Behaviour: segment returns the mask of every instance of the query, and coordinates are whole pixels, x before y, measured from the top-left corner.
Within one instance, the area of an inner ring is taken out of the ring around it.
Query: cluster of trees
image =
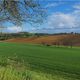
[[[46,36],[48,34],[40,33],[34,33],[24,32],[20,32],[18,33],[0,33],[0,40],[5,40],[13,38],[24,38],[31,37],[35,37]]]
[[[22,32],[20,33],[1,33],[0,36],[0,40],[5,40],[13,38],[17,38],[28,37],[33,36],[33,34],[26,32]]]

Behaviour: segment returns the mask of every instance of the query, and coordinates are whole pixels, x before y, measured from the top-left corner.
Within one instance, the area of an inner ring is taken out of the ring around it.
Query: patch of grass
[[[54,73],[54,75],[42,72],[37,72],[29,69],[25,66],[24,65],[23,63],[20,63],[16,61],[16,63],[13,59],[13,63],[11,59],[11,61],[7,59],[6,59],[4,60],[3,58],[2,61],[4,63],[3,61],[7,60],[6,61],[7,63],[8,64],[4,66],[0,65],[0,80],[71,80],[71,78],[66,77],[62,77],[59,75],[55,75]]]
[[[4,58],[4,56],[9,57],[7,58],[11,57],[15,57],[14,60],[14,61],[18,61],[21,62],[21,60],[24,61],[24,65],[26,66],[28,65],[30,69],[31,68],[33,70],[37,71],[41,71],[45,73],[45,74],[47,73],[52,75],[52,74],[56,76],[58,76],[58,78],[62,77],[61,78],[63,77],[63,79],[68,77],[68,80],[69,80],[70,77],[70,80],[78,80],[76,79],[80,80],[80,48],[74,48],[58,47],[50,47],[38,45],[25,44],[21,43],[20,44],[18,43],[19,44],[15,43],[8,43],[2,42],[4,43],[0,43],[0,58]],[[5,60],[4,63],[1,63],[0,64],[4,65],[5,67]],[[29,63],[29,66],[28,64],[26,63]],[[36,72],[35,74],[37,75]],[[56,79],[52,79],[55,80],[56,80]],[[19,58],[16,58],[17,57]],[[57,79],[58,80],[60,79]]]

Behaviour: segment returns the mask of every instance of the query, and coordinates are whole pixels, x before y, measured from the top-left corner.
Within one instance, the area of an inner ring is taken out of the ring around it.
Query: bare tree
[[[21,22],[35,23],[40,23],[38,24],[42,23],[45,16],[45,11],[40,4],[38,0],[0,0],[0,22],[4,22],[7,21],[14,23],[13,24],[19,25],[23,23]]]

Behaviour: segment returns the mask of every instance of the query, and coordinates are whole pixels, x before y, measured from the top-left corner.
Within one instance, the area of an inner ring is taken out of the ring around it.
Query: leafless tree
[[[4,22],[8,21],[12,23],[17,25],[21,25],[23,22],[27,22],[32,24],[33,23],[37,23],[35,24],[39,23],[39,24],[43,22],[43,20],[45,17],[45,10],[44,10],[39,2],[39,0],[0,0],[0,22]]]

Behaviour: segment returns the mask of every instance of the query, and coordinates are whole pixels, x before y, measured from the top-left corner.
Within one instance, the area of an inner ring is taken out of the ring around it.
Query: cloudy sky
[[[80,0],[40,0],[41,3],[44,7],[45,8],[48,15],[45,22],[41,25],[37,27],[37,26],[30,25],[27,23],[22,25],[23,27],[24,28],[17,26],[6,25],[8,26],[7,30],[9,31],[7,32],[16,32],[20,31],[24,30],[22,31],[36,32],[51,33],[67,32],[80,32]]]

